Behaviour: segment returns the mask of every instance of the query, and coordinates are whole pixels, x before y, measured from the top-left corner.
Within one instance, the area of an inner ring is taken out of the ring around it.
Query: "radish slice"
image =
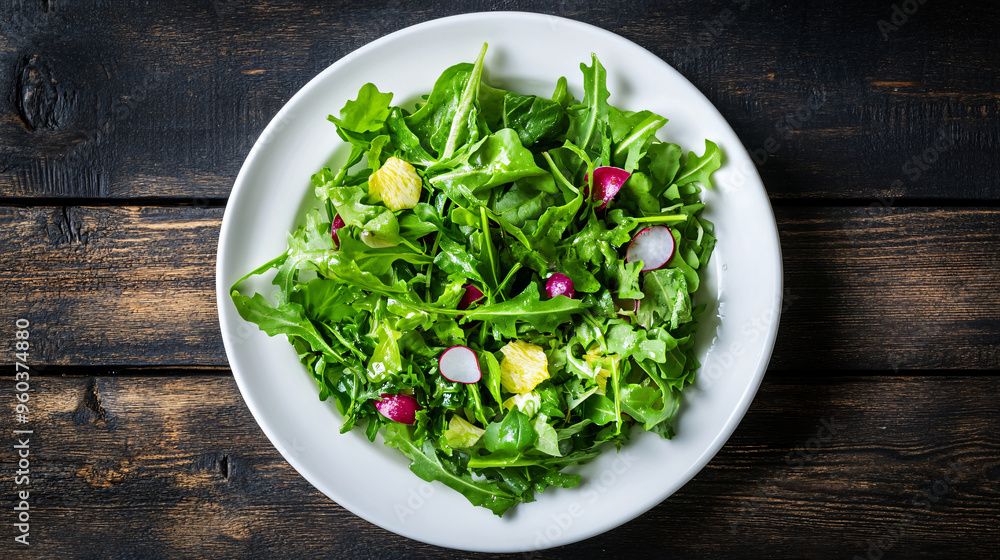
[[[562,295],[573,299],[575,292],[573,282],[569,277],[561,273],[554,273],[548,280],[545,287],[547,294],[551,298]]]
[[[340,247],[340,243],[337,231],[346,225],[339,213],[336,214],[332,224],[331,231],[332,238],[334,242],[337,249]]]
[[[675,242],[672,234],[669,228],[665,226],[652,226],[642,230],[634,236],[626,252],[626,262],[643,261],[642,271],[654,270],[660,268],[666,264],[674,254]]]
[[[591,198],[601,203],[595,208],[598,210],[603,210],[611,200],[619,191],[623,185],[630,177],[631,173],[620,168],[612,167],[599,167],[593,170],[593,178],[595,187],[590,194]]]
[[[416,411],[421,409],[417,401],[413,396],[402,394],[383,394],[380,395],[382,400],[374,403],[376,408],[382,415],[391,420],[405,424],[412,425],[415,423],[415,417]]]
[[[458,345],[449,348],[443,352],[439,358],[439,369],[442,375],[450,381],[459,383],[470,384],[478,383],[482,376],[477,357],[474,351],[465,346]]]
[[[464,287],[465,291],[457,306],[457,310],[464,310],[469,308],[474,303],[484,297],[484,294],[476,286],[469,284]]]

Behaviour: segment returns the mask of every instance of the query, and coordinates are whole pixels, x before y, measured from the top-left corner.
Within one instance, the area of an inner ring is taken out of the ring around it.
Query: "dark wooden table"
[[[676,67],[718,106],[756,159],[778,220],[785,266],[785,307],[772,363],[747,417],[714,460],[679,492],[633,522],[587,541],[522,557],[543,558],[676,557],[887,558],[1000,558],[1000,102],[1000,8],[997,4],[910,0],[768,3],[755,1],[605,2],[570,0],[541,6],[521,1],[294,2],[279,0],[194,0],[133,3],[51,0],[19,0],[0,6],[0,253],[2,358],[0,558],[427,558],[472,556],[411,541],[364,522],[319,493],[284,461],[251,418],[228,368],[215,310],[214,273],[219,225],[234,178],[259,133],[285,102],[314,75],[352,50],[408,25],[455,13],[501,9],[545,12],[589,22],[633,40]],[[28,423],[16,418],[16,335],[21,318],[30,323]],[[15,542],[19,490],[29,490],[29,547]],[[17,437],[28,437],[30,485],[17,486]]]

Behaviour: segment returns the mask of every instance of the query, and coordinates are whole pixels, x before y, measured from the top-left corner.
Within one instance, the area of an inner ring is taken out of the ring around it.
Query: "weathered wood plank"
[[[951,557],[959,549],[964,557],[991,557],[1000,545],[1000,530],[996,523],[1000,469],[1000,412],[996,405],[1000,376],[832,378],[818,382],[809,373],[766,379],[742,425],[708,467],[671,498],[623,527],[578,544],[520,558],[660,557],[665,548],[676,557],[721,558],[817,558],[866,556],[871,545],[910,558]],[[31,557],[421,558],[470,557],[397,537],[353,516],[312,488],[279,455],[257,427],[229,376],[67,378],[49,375],[32,377],[31,422]],[[0,455],[0,469],[15,471],[10,448]],[[8,537],[0,545],[5,558],[18,551]],[[0,415],[0,430],[16,429],[9,414]]]
[[[121,364],[138,363],[158,364],[225,363],[214,298],[215,253],[223,208],[210,208],[14,208],[0,209],[2,244],[0,280],[4,286],[3,320],[12,325],[19,318],[27,318],[33,327],[32,356],[36,363]]]
[[[993,240],[1000,238],[1000,211],[993,209],[889,209],[876,206],[863,209],[782,209],[777,211],[785,271],[785,313],[782,318],[773,363],[776,368],[836,369],[846,367],[870,370],[1000,368],[1000,255]]]
[[[1000,364],[1000,265],[996,248],[1000,240],[1000,209],[779,208],[777,212],[785,267],[785,308],[772,364],[775,369],[861,370],[996,369]],[[215,255],[222,208],[153,208],[75,207],[71,208],[0,208],[0,282],[4,283],[5,304],[0,311],[0,324],[10,324],[22,316],[34,323],[38,339],[33,358],[39,363],[85,365],[225,365],[227,361],[219,333],[214,292]]]
[[[297,90],[325,67],[362,45],[407,25],[465,11],[497,9],[495,3],[432,3],[409,0],[331,10],[326,3],[226,0],[180,3],[147,3],[124,10],[97,1],[60,3],[46,13],[47,3],[9,3],[0,9],[0,68],[0,134],[0,197],[167,197],[190,200],[226,197],[241,163],[268,121]],[[1000,139],[1000,97],[995,78],[1000,69],[995,23],[1000,9],[996,4],[964,5],[922,4],[895,29],[883,32],[878,22],[892,22],[894,6],[857,1],[797,7],[744,0],[705,2],[591,2],[567,0],[543,11],[585,21],[625,36],[678,68],[718,106],[751,151],[759,157],[761,173],[773,199],[842,198],[889,201],[902,197],[1000,200],[1000,161],[995,156]],[[531,2],[503,2],[502,9],[538,11]]]

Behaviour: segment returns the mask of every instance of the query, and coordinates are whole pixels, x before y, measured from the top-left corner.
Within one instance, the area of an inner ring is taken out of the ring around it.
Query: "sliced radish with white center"
[[[573,298],[575,293],[573,281],[563,273],[554,273],[548,280],[545,287],[547,293],[550,298],[560,295]]]
[[[469,284],[464,287],[465,291],[457,306],[457,310],[464,310],[469,308],[474,303],[484,297],[484,293],[474,285]]]
[[[646,271],[658,269],[665,265],[674,254],[675,246],[675,241],[670,229],[665,226],[653,226],[644,229],[634,236],[626,252],[626,262],[643,261],[642,271]]]
[[[439,358],[439,369],[442,375],[450,381],[467,384],[473,384],[478,382],[482,376],[477,357],[474,351],[465,346],[457,345],[444,351]]]
[[[376,401],[374,404],[379,413],[391,420],[405,424],[411,425],[415,423],[415,415],[417,411],[421,409],[416,399],[412,395],[398,394],[380,394],[382,401]]]
[[[331,231],[332,238],[334,242],[337,249],[340,247],[340,243],[337,231],[346,225],[339,213],[336,214],[332,224]]]
[[[631,173],[620,168],[604,166],[594,169],[593,174],[593,179],[595,187],[590,194],[591,198],[601,203],[595,208],[598,210],[603,210],[630,177]]]

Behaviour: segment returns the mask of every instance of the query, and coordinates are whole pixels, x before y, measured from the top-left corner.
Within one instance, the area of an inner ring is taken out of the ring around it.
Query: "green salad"
[[[320,400],[333,399],[343,418],[342,433],[356,428],[405,454],[420,479],[440,482],[499,515],[550,486],[575,487],[582,479],[564,468],[593,459],[611,444],[620,449],[636,427],[671,439],[680,396],[700,365],[693,351],[698,312],[691,300],[716,241],[698,196],[722,161],[719,148],[709,140],[701,157],[654,135],[668,120],[649,111],[625,111],[610,105],[605,71],[595,54],[589,66],[582,62],[583,100],[574,99],[563,76],[549,98],[496,89],[482,80],[486,45],[474,63],[459,63],[445,70],[425,97],[409,108],[392,105],[393,96],[368,83],[330,119],[351,151],[342,168],[323,168],[311,178],[318,204],[299,229],[289,234],[287,251],[243,277],[229,290],[240,315],[271,336],[285,334],[318,384]],[[276,300],[238,291],[243,279],[273,270]]]

